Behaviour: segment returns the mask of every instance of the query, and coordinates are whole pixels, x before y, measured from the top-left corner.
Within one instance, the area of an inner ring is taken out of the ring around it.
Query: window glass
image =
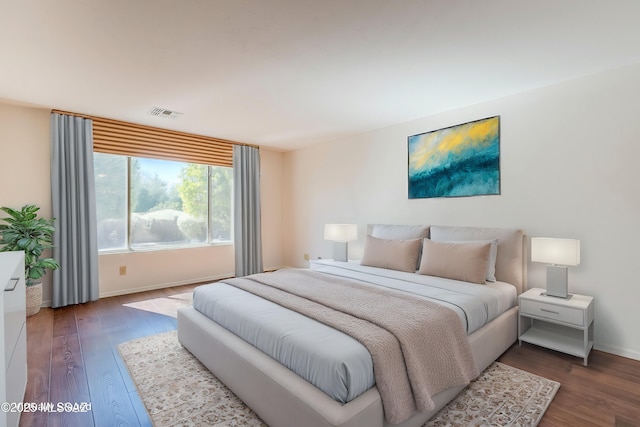
[[[96,179],[96,196],[98,211],[98,238],[100,250],[137,249],[232,242],[232,189],[233,169],[229,167],[210,166],[173,161],[138,158],[98,153],[94,153]]]
[[[207,213],[206,200],[206,166],[192,165],[181,162],[151,159],[131,158],[131,205],[130,242],[132,248],[136,248],[163,245],[180,245],[206,242],[206,220],[204,229],[198,229],[198,224]],[[205,192],[204,203],[198,203],[198,188]]]
[[[210,192],[211,219],[211,231],[210,238],[213,243],[222,242],[228,242],[233,240],[232,235],[232,214],[232,205],[233,172],[233,168],[218,166],[211,166]]]
[[[208,190],[207,186],[208,182],[208,166],[199,164],[186,164],[182,169],[179,177],[178,190],[183,206],[183,215],[179,221],[179,228],[189,243],[202,243],[207,242],[208,204],[207,203]]]
[[[94,153],[94,169],[96,193],[97,234],[98,249],[127,249],[127,157],[98,153]]]

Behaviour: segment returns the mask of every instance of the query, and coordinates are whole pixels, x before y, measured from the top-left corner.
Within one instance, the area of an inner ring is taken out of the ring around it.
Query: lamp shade
[[[531,238],[531,261],[536,262],[567,266],[574,266],[580,264],[580,241],[573,239],[547,238],[540,237]]]
[[[357,239],[357,224],[325,224],[324,229],[324,239],[327,240],[337,242],[345,242],[352,241]]]

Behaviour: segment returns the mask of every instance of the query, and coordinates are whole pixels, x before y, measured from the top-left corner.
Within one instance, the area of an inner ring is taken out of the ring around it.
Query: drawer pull
[[[554,314],[559,315],[561,314],[557,311],[555,311],[543,308],[540,308],[541,311]]]
[[[20,280],[20,278],[11,278],[9,284],[4,290],[10,292],[10,291],[14,291],[18,284]],[[13,286],[10,285],[12,284]]]

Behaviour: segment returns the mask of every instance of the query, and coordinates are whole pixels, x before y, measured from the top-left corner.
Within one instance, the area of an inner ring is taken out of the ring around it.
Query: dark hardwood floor
[[[582,366],[582,359],[523,343],[521,347],[515,344],[497,360],[503,363],[557,381],[561,384],[559,391],[538,426],[614,426],[619,427],[640,426],[640,361],[630,359],[595,350],[590,353],[587,367]]]
[[[151,426],[150,420],[117,349],[117,345],[128,340],[171,330],[176,328],[175,314],[177,307],[189,304],[192,291],[196,284],[109,298],[89,303],[57,309],[44,308],[37,314],[27,319],[28,379],[24,402],[44,403],[73,402],[91,402],[91,412],[35,412],[22,414],[20,426],[76,426],[80,427],[103,426]]]
[[[27,319],[28,361],[28,382],[24,402],[46,403],[69,402],[91,402],[91,411],[54,413],[36,412],[22,414],[20,426],[76,426],[80,427],[101,426],[152,426],[149,418],[118,352],[117,345],[125,341],[166,331],[176,328],[175,312],[177,307],[190,303],[190,295],[195,285],[178,287],[103,299],[90,303],[58,309],[45,309]],[[498,360],[504,363],[561,382],[560,389],[539,426],[640,426],[640,362],[597,351],[591,353],[588,367],[583,367],[580,359],[529,345],[513,346]]]

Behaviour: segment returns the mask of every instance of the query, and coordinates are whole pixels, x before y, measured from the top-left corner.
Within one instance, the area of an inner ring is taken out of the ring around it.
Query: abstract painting
[[[496,116],[408,137],[408,199],[420,198],[457,197],[500,194],[500,117]]]

